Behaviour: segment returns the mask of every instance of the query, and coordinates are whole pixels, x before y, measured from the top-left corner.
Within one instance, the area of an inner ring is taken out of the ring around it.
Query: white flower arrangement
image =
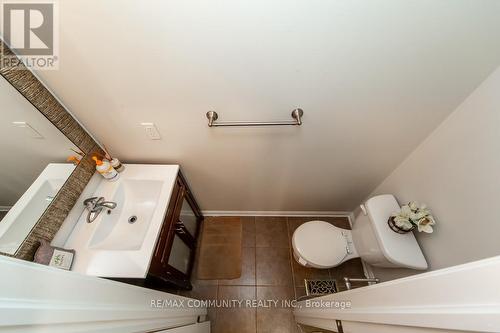
[[[406,205],[402,206],[400,211],[396,212],[391,215],[393,219],[396,226],[404,230],[410,230],[416,227],[419,232],[432,233],[433,231],[433,227],[436,223],[434,218],[431,214],[430,210],[426,206],[425,204],[419,206],[416,202],[411,202]]]

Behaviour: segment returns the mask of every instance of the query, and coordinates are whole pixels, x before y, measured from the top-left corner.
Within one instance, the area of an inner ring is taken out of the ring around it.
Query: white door
[[[396,332],[400,333],[411,332],[500,332],[500,256],[395,280],[300,302],[294,313],[297,322],[338,332],[336,320],[341,320],[344,333]]]
[[[113,333],[150,332],[192,325],[184,330],[167,332],[210,332],[205,329],[207,324],[194,325],[207,314],[206,308],[189,307],[190,299],[178,296],[113,281],[84,275],[7,257],[0,256],[0,332],[48,332],[52,333],[91,332]]]

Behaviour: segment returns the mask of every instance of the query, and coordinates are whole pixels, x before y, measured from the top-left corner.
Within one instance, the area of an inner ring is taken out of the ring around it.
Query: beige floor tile
[[[290,256],[290,252],[288,248],[266,247],[256,247],[256,279],[257,285],[291,286],[293,284],[291,267]]]
[[[255,247],[256,243],[256,236],[255,217],[243,217],[239,218],[241,219],[243,229],[243,233],[242,246],[245,247]]]
[[[288,236],[288,232],[287,221],[285,217],[255,217],[256,233],[256,247],[290,247],[290,244]]]
[[[241,308],[218,308],[216,314],[215,333],[237,333],[241,332],[246,333],[256,333],[256,308],[246,307],[244,303]],[[244,301],[249,300],[254,300],[256,296],[256,289],[252,286],[219,286],[218,297],[219,300],[240,300]]]

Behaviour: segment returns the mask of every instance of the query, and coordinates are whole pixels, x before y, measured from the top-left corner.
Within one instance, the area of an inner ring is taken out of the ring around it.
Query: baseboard
[[[206,210],[201,212],[205,216],[275,216],[298,217],[347,217],[351,218],[351,212],[343,211],[220,211]]]

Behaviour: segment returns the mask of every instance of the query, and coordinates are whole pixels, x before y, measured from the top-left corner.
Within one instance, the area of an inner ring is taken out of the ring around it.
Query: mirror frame
[[[98,144],[61,104],[57,99],[29,69],[25,67],[19,59],[0,38],[0,75],[3,77],[78,148],[85,154],[81,161],[67,180],[25,239],[14,255],[0,252],[0,254],[21,259],[32,261],[40,240],[52,241],[67,216],[95,172],[95,166],[90,157],[95,154],[104,155],[104,153]],[[16,57],[18,61],[13,66],[5,67],[4,63],[12,64],[12,61],[6,62],[3,57]]]

